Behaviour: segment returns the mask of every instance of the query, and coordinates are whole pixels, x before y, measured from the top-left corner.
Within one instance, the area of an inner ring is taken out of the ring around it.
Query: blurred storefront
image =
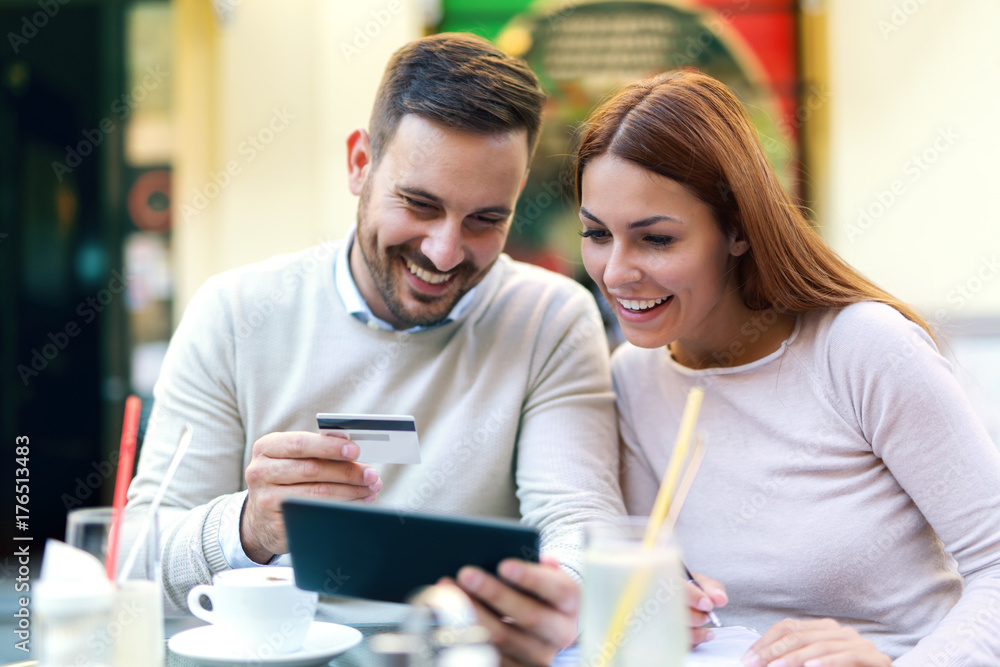
[[[170,210],[171,186],[171,4],[162,1],[98,2],[83,0],[72,3],[7,2],[0,13],[7,48],[0,50],[0,191],[2,272],[0,358],[4,371],[0,384],[0,437],[4,443],[26,436],[31,444],[31,535],[61,536],[67,508],[109,502],[124,398],[131,392],[143,396],[148,410],[159,363],[171,333]],[[3,525],[4,536],[14,529],[11,520]]]
[[[800,121],[795,115],[802,92],[797,44],[795,3],[790,0],[707,0],[700,2],[665,0],[630,2],[591,0],[553,3],[524,1],[485,4],[466,0],[446,0],[440,30],[472,31],[494,40],[506,51],[525,58],[538,74],[549,97],[541,140],[508,244],[510,254],[586,280],[578,260],[577,215],[575,211],[569,156],[575,131],[591,109],[606,96],[629,82],[667,70],[687,68],[701,70],[727,83],[749,107],[769,155],[787,187],[800,192]]]

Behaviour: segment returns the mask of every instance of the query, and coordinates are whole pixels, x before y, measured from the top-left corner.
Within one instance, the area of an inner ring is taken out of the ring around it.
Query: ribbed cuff
[[[242,495],[245,499],[246,491],[238,494],[233,494],[216,499],[209,511],[202,528],[202,547],[206,563],[212,574],[231,568],[225,557],[220,539],[220,532],[223,516],[233,496]],[[238,536],[238,518],[237,520],[237,540]],[[242,507],[241,501],[238,507]]]

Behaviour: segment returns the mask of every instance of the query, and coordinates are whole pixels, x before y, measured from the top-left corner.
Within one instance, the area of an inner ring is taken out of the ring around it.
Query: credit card
[[[404,415],[348,414],[334,413],[317,413],[318,427],[321,433],[335,433],[356,443],[361,450],[357,461],[367,463],[394,463],[399,464],[420,463],[420,453],[414,416]]]

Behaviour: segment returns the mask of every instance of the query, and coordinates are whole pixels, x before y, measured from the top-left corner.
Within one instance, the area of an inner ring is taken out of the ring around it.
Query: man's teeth
[[[449,274],[440,274],[427,271],[407,260],[406,264],[410,272],[422,280],[430,284],[439,284],[448,280],[452,276]]]
[[[654,300],[630,300],[618,298],[618,302],[624,307],[630,310],[639,311],[651,308],[664,302],[668,298],[658,298]]]

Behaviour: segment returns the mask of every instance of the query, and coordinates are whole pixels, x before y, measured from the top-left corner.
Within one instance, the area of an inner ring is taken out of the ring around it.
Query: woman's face
[[[585,267],[615,311],[626,339],[638,347],[655,348],[671,344],[673,356],[686,365],[698,365],[704,355],[723,348],[739,326],[744,308],[738,290],[735,268],[737,259],[748,247],[745,241],[725,237],[716,221],[711,208],[678,182],[606,153],[590,162],[583,172],[580,217],[583,227],[582,255]]]

